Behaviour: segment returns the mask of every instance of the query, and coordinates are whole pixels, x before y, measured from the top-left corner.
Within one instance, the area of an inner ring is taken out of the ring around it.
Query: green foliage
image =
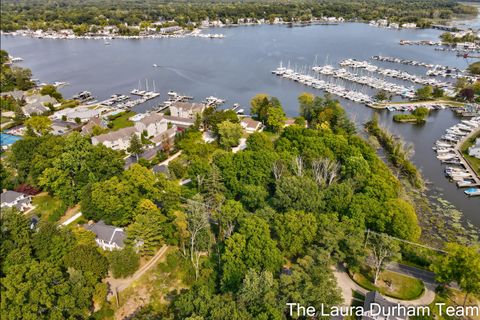
[[[251,113],[256,119],[260,121],[266,125],[268,129],[274,132],[279,132],[284,126],[286,118],[284,112],[280,103],[278,99],[274,97],[270,97],[264,94],[257,94],[251,101]]]
[[[223,268],[221,284],[224,291],[234,291],[238,289],[246,273],[250,269],[259,270],[266,270],[274,273],[278,271],[282,263],[282,259],[274,240],[271,239],[268,225],[264,219],[253,216],[242,220],[238,231],[225,241],[225,250],[221,257]]]
[[[357,19],[367,21],[385,18],[402,23],[409,22],[414,22],[421,27],[427,27],[433,22],[435,18],[448,19],[457,14],[464,14],[477,15],[474,7],[450,1],[438,0],[422,2],[412,0],[392,3],[388,3],[378,0],[370,0],[359,3],[353,3],[347,0],[331,0],[319,2],[301,1],[287,1],[279,3],[274,3],[266,1],[233,3],[229,2],[216,2],[212,3],[196,2],[187,4],[182,2],[166,3],[152,0],[133,5],[131,1],[114,2],[110,1],[103,2],[97,1],[85,3],[78,1],[73,1],[63,6],[57,6],[51,3],[30,1],[23,3],[14,3],[9,1],[4,4],[2,27],[4,31],[15,30],[29,27],[34,30],[51,28],[57,30],[68,28],[73,28],[74,32],[79,35],[96,30],[91,25],[101,27],[108,24],[118,26],[120,35],[138,35],[139,29],[125,26],[139,26],[143,28],[151,22],[157,21],[159,17],[164,17],[165,21],[161,27],[175,25],[191,27],[190,22],[198,23],[207,17],[211,20],[219,18],[223,23],[229,21],[235,23],[241,18],[262,18],[270,22],[277,16],[281,17],[286,21],[308,21],[313,17],[330,16],[343,17],[348,20]],[[49,15],[42,14],[49,11]]]
[[[418,100],[428,100],[432,98],[433,90],[433,88],[432,87],[427,85],[428,86],[425,86],[416,90],[415,94],[415,98]]]
[[[142,199],[138,204],[134,214],[134,221],[127,229],[128,240],[137,246],[139,246],[140,253],[143,255],[153,255],[158,247],[164,243],[165,223],[167,219],[160,211],[154,203],[146,199]]]
[[[1,310],[2,318],[13,319],[63,319],[86,318],[90,314],[91,300],[101,269],[95,270],[87,262],[76,260],[73,268],[65,268],[64,261],[69,261],[68,256],[72,256],[71,252],[72,248],[77,248],[75,239],[70,232],[65,229],[60,229],[55,225],[47,223],[41,223],[36,230],[30,229],[30,222],[23,214],[13,209],[3,210],[0,218],[2,227],[0,244],[2,265],[1,279],[2,285],[2,299]],[[75,268],[93,270],[95,274],[89,271],[82,271]],[[98,261],[89,260],[89,262],[98,263]],[[91,247],[98,254],[96,247]],[[81,254],[85,258],[90,256]]]
[[[327,271],[329,267],[328,260],[323,256],[315,254],[298,259],[296,263],[291,266],[291,274],[282,274],[280,277],[280,289],[282,300],[286,303],[292,301],[298,301],[299,304],[313,306],[319,311],[322,307],[327,308],[338,305],[342,302],[342,297],[332,273]],[[324,320],[324,317],[319,318]]]
[[[5,50],[1,50],[0,77],[0,92],[6,92],[11,91],[16,89],[21,90],[28,90],[34,87],[34,84],[31,80],[32,73],[31,73],[30,69],[22,68],[14,66],[7,64],[8,60],[8,54]],[[2,29],[3,27],[3,20],[2,22]]]
[[[302,211],[297,211],[291,210],[279,215],[274,221],[274,229],[278,239],[278,244],[280,248],[287,257],[293,257],[303,253],[308,246],[312,243],[315,238],[317,230],[317,222],[315,216],[310,213],[306,213]]]
[[[452,243],[448,243],[445,248],[447,253],[433,264],[433,269],[436,274],[436,279],[441,283],[447,284],[453,281],[456,281],[462,290],[466,293],[463,305],[465,306],[468,294],[480,294],[480,257],[478,253],[478,247],[468,247]]]
[[[109,260],[110,269],[114,278],[124,278],[129,276],[133,274],[138,269],[139,265],[139,257],[135,251],[130,247],[126,247],[121,250],[115,250],[107,254],[108,262]]]
[[[52,121],[47,117],[45,116],[31,116],[33,117],[27,119],[24,124],[27,128],[28,129],[32,130],[36,133],[41,135],[45,135],[49,133],[51,130]]]
[[[52,97],[59,101],[63,100],[62,94],[58,92],[56,87],[52,85],[46,85],[41,88],[40,93],[42,95],[47,95]]]
[[[66,267],[75,269],[79,271],[82,271],[85,275],[89,275],[93,276],[95,280],[100,280],[107,274],[108,268],[108,261],[103,255],[99,253],[98,248],[95,244],[88,245],[86,244],[81,244],[72,248],[69,253],[65,255],[64,259]]]
[[[229,121],[224,121],[217,125],[218,129],[219,143],[224,149],[229,149],[238,145],[239,144],[239,140],[242,136],[243,132],[242,126],[237,123],[233,123]]]
[[[476,75],[480,74],[480,62],[475,62],[471,64],[468,67],[468,71],[473,74],[477,74]]]

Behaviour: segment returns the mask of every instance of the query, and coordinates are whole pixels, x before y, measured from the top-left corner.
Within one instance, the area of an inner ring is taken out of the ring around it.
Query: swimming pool
[[[0,133],[0,144],[2,148],[7,147],[11,145],[17,141],[22,139],[23,138],[19,136],[9,135],[11,134]]]

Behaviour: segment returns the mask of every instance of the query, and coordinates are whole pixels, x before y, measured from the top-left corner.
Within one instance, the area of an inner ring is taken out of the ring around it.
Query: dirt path
[[[135,281],[137,280],[158,262],[166,252],[169,247],[165,245],[160,248],[156,254],[144,265],[131,276],[127,278],[121,279],[108,278],[107,281],[109,283],[111,291],[109,294],[108,299],[110,299],[116,291],[118,293],[124,290],[128,287]]]

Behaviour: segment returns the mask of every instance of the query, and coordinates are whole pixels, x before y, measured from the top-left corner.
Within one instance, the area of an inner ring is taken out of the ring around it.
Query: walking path
[[[356,291],[364,295],[369,291],[361,287],[351,279],[343,265],[337,265],[334,270],[333,273],[342,292],[343,299],[345,304],[351,305],[353,299],[353,291]],[[428,305],[434,301],[435,295],[434,291],[436,286],[435,282],[430,282],[430,275],[424,274],[420,279],[421,280],[426,279],[425,286],[425,291],[422,296],[414,300],[401,300],[385,296],[386,299],[392,302],[407,305]],[[402,272],[402,268],[408,266],[398,265],[398,264],[391,269],[387,268],[390,271],[395,272],[409,276],[412,274]],[[417,269],[421,272],[423,270]],[[399,273],[395,270],[401,271]]]
[[[107,281],[110,286],[110,291],[108,299],[113,295],[122,291],[129,287],[133,282],[137,280],[142,276],[155,265],[162,257],[169,247],[165,245],[160,248],[156,254],[143,266],[138,270],[131,276],[127,278],[121,279],[108,278]]]

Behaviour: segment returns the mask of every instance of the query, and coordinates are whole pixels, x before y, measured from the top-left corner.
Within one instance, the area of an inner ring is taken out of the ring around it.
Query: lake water
[[[90,91],[99,99],[105,99],[115,93],[126,94],[148,79],[150,88],[155,80],[156,88],[162,95],[159,100],[148,105],[137,107],[136,111],[143,111],[166,98],[166,93],[170,90],[193,96],[198,102],[211,95],[226,99],[228,104],[239,103],[245,110],[249,110],[249,101],[256,93],[266,93],[279,98],[289,116],[298,115],[297,95],[305,91],[321,95],[321,91],[272,75],[271,70],[277,67],[281,61],[298,67],[311,66],[316,59],[319,64],[335,64],[345,58],[368,59],[373,55],[385,55],[465,68],[468,62],[452,53],[435,51],[433,47],[417,46],[399,46],[399,40],[437,39],[440,32],[433,30],[395,30],[371,27],[365,24],[347,23],[342,25],[301,27],[273,26],[236,27],[208,30],[225,34],[225,39],[182,38],[172,39],[114,40],[107,46],[100,40],[49,40],[2,36],[2,47],[14,55],[25,59],[22,65],[31,68],[34,76],[43,82],[66,81],[72,85],[60,89],[67,97],[84,90]],[[414,162],[422,171],[425,178],[433,184],[433,193],[441,195],[464,213],[464,217],[480,227],[480,198],[469,199],[456,186],[445,179],[442,166],[436,158],[431,146],[449,128],[460,120],[449,110],[433,112],[425,125],[396,124],[392,123],[392,113],[385,111],[379,112],[382,124],[415,146]],[[374,111],[362,105],[339,99],[350,116],[360,125],[371,118]],[[409,66],[370,61],[377,65],[402,69],[412,73],[424,74],[425,69]],[[153,64],[161,66],[154,69]]]

